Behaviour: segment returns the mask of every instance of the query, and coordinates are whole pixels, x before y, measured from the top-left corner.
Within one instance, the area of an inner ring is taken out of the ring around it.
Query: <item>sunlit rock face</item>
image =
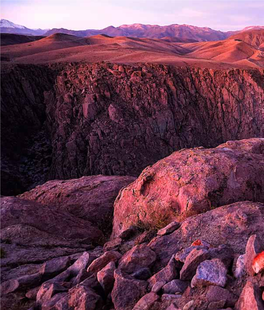
[[[259,138],[245,140],[231,141],[212,149],[197,148],[181,150],[176,152],[144,170],[137,180],[121,191],[115,203],[114,210],[113,237],[119,234],[133,225],[139,225],[158,228],[174,220],[180,221],[189,216],[211,210],[220,206],[240,201],[251,201],[264,202],[264,139]]]

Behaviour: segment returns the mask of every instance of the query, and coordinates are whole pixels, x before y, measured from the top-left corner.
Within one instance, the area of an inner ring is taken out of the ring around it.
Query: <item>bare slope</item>
[[[201,67],[224,68],[237,67],[264,67],[264,57],[262,49],[263,41],[263,30],[254,30],[250,31],[246,31],[241,35],[235,36],[225,40],[209,42],[174,42],[174,40],[168,38],[162,39],[137,38],[121,36],[113,37],[105,35],[97,35],[85,38],[78,37],[65,34],[55,34],[34,42],[2,47],[2,56],[4,60],[8,60],[17,63],[41,63],[64,62],[95,62],[106,61],[116,63],[135,63],[144,62],[168,64],[180,65],[182,66],[189,65]]]

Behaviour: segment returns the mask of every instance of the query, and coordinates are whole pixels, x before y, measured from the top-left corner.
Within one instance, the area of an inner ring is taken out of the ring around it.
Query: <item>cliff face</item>
[[[1,186],[2,194],[8,195],[21,193],[31,186],[45,181],[47,170],[50,164],[51,147],[49,135],[46,125],[46,115],[44,101],[44,93],[53,87],[54,83],[55,72],[43,66],[17,66],[8,68],[2,68],[1,81],[1,147],[2,151],[1,170]]]
[[[47,66],[32,66],[16,67],[3,73],[2,84],[2,143],[4,180],[13,178],[12,183],[4,182],[4,194],[14,194],[13,184],[21,183],[24,188],[17,185],[17,192],[48,179],[65,179],[95,174],[118,175],[137,175],[147,166],[181,148],[199,146],[212,147],[229,140],[264,136],[264,72],[257,70],[219,70],[188,68],[178,68],[160,65],[143,64],[131,66],[102,63],[98,64],[74,64]]]

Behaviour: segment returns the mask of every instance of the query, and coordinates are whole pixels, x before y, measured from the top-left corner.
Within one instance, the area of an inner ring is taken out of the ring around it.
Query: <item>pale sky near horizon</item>
[[[166,25],[173,24],[186,24],[198,26],[204,26],[223,31],[234,30],[238,30],[248,26],[259,25],[264,25],[264,0],[159,0],[51,0],[1,0],[1,5],[0,18],[7,19],[17,24],[23,25],[29,28],[65,28],[77,30],[90,29],[101,29],[111,25],[116,26],[136,23]]]

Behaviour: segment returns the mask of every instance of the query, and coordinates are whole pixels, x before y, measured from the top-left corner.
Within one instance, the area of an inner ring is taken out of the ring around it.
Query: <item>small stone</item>
[[[209,304],[207,308],[209,310],[213,310],[223,308],[225,305],[225,300],[218,300],[220,301],[216,301],[209,303]]]
[[[227,306],[234,306],[237,300],[237,296],[236,296],[230,292],[228,290],[218,286],[213,285],[208,287],[208,290],[206,294],[206,300],[209,302],[215,302],[219,301],[224,300]],[[219,308],[221,308],[220,306]]]
[[[236,278],[238,278],[242,277],[245,273],[245,254],[241,255],[239,255],[236,260],[234,260],[233,268],[231,269],[233,269],[233,273]]]
[[[151,289],[156,282],[165,281],[166,283],[178,277],[178,272],[176,268],[175,260],[174,259],[174,255],[173,255],[167,265],[157,273],[152,276],[148,281]]]
[[[182,297],[181,295],[169,294],[164,294],[161,296],[161,300],[162,304],[164,302],[169,302],[167,301],[171,302],[175,301]]]
[[[184,264],[180,272],[180,279],[183,280],[191,280],[194,275],[199,264],[205,260],[209,258],[209,254],[208,250],[204,249],[193,249],[189,254],[186,259]]]
[[[25,296],[29,299],[34,300],[36,300],[36,297],[38,292],[40,288],[41,287],[37,287],[35,288],[34,288],[28,291]]]
[[[170,306],[165,309],[168,310],[181,310],[174,305],[175,304],[171,304]]]
[[[187,257],[190,253],[192,250],[197,249],[208,249],[202,246],[190,246],[192,247],[185,248],[180,251],[178,251],[175,255],[175,260],[180,262],[183,263],[184,263]]]
[[[121,254],[119,252],[115,251],[110,251],[106,252],[101,256],[93,261],[90,265],[87,270],[88,272],[95,273],[99,271],[105,267],[110,261],[116,262],[121,258]]]
[[[62,308],[61,310],[67,309],[90,310],[95,310],[102,309],[102,306],[103,302],[101,297],[97,294],[90,288],[84,285],[78,285],[69,290],[68,295],[69,295],[68,300],[68,307],[66,308]]]
[[[85,279],[89,277],[89,274],[86,269],[81,269],[83,270],[80,270],[76,277],[75,276],[72,282],[73,286],[74,286],[85,280]]]
[[[142,297],[147,293],[147,282],[145,281],[135,279],[130,276],[125,276],[121,271],[117,269],[114,273],[115,283],[111,295],[115,310],[131,310],[136,304],[140,299]]]
[[[252,279],[251,279],[247,281],[246,285],[245,285],[237,303],[235,309],[240,310],[264,310],[263,302],[261,299],[261,291],[258,286],[254,283]]]
[[[72,275],[77,276],[79,272],[83,269],[87,268],[87,267],[93,258],[91,256],[88,252],[84,252],[75,262],[73,265],[72,265],[67,269]]]
[[[149,231],[144,231],[143,233],[136,237],[135,242],[135,244],[139,244],[146,243],[150,242],[156,235],[156,231],[154,230],[147,230]]]
[[[158,293],[166,283],[165,281],[159,281],[155,283],[152,288],[151,291],[155,293]]]
[[[133,277],[140,280],[145,280],[149,279],[152,275],[150,269],[146,267],[144,268],[143,268],[139,270],[132,274]]]
[[[71,260],[69,256],[65,256],[67,257],[61,257],[52,259],[44,263],[41,268],[39,272],[39,273],[49,277],[51,277],[62,272],[64,270],[68,268]]]
[[[256,273],[255,272],[252,267],[253,261],[257,254],[261,252],[261,248],[259,240],[257,237],[257,235],[251,235],[247,242],[245,256],[245,267],[247,274],[252,276]]]
[[[55,304],[56,306],[56,310],[64,310],[68,309],[68,299],[69,297],[67,293],[65,292],[61,293],[58,293],[54,295],[51,299],[43,301],[43,302],[41,305],[41,309],[45,310],[49,310],[54,309]],[[39,305],[39,303],[36,304]],[[34,310],[36,309],[35,307]]]
[[[104,290],[104,291],[109,292],[112,290],[114,283],[114,272],[116,268],[114,262],[110,262],[102,269],[97,273],[97,279],[100,284]]]
[[[34,273],[36,274],[26,275],[22,276],[16,279],[11,279],[6,281],[2,283],[0,289],[2,294],[5,295],[13,292],[17,290],[26,288],[28,289],[40,285],[41,281],[42,275],[38,273]]]
[[[104,251],[114,251],[118,250],[120,246],[122,243],[122,239],[117,237],[118,238],[115,238],[109,241],[104,244]]]
[[[188,310],[192,309],[194,304],[194,300],[189,301],[187,304],[184,305],[183,310]]]
[[[216,285],[224,287],[226,283],[227,279],[227,270],[225,266],[221,260],[217,259],[212,259],[214,260],[207,260],[201,263],[198,267],[196,273],[191,282],[191,287],[196,287],[212,285]]]
[[[36,298],[37,302],[39,302],[43,303],[50,300],[55,294],[60,293],[66,291],[66,289],[61,285],[57,283],[52,283],[46,282],[42,284],[37,294]]]
[[[127,273],[132,273],[137,271],[143,268],[144,267],[148,267],[152,265],[155,261],[156,260],[156,256],[155,252],[150,249],[147,245],[143,244],[134,246],[131,250],[130,250],[120,259],[119,264],[119,268]]]
[[[136,226],[132,226],[130,227],[121,233],[118,237],[122,239],[123,240],[127,240],[131,238],[136,235],[136,233],[140,232],[139,231],[137,227]]]
[[[173,280],[164,285],[162,289],[163,289],[163,293],[168,294],[176,294],[176,293],[180,294],[184,292],[188,285],[187,283],[178,279],[174,279],[176,280]]]
[[[136,304],[133,308],[133,310],[151,310],[152,307],[156,300],[157,301],[159,298],[159,296],[153,292],[150,292],[142,297]]]
[[[172,222],[165,227],[161,229],[157,232],[157,235],[160,236],[166,235],[171,233],[180,227],[180,223],[175,221],[173,222]]]
[[[8,280],[2,283],[0,288],[1,292],[1,295],[6,295],[15,291],[19,288],[19,284],[18,280],[14,279],[10,279],[12,280]]]

